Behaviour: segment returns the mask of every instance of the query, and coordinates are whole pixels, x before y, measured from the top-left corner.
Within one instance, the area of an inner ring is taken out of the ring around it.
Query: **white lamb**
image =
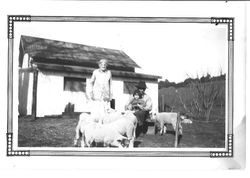
[[[95,121],[95,118],[91,117],[91,115],[87,113],[81,113],[79,117],[79,120],[75,130],[75,132],[74,145],[77,146],[78,139],[82,137],[82,133],[84,132],[84,126],[90,123],[97,122],[98,122],[97,118]],[[84,142],[81,141],[81,146],[84,147]]]
[[[176,131],[176,127],[177,119],[179,116],[179,114],[174,112],[163,112],[159,113],[154,113],[152,117],[153,120],[155,120],[155,134],[157,131],[159,127],[160,129],[160,134],[166,133],[167,129],[166,125],[168,124],[172,125],[172,126],[175,132]],[[182,134],[182,130],[181,121],[182,117],[180,117],[180,121],[178,127],[179,128],[178,131],[181,136]]]
[[[114,128],[116,130],[122,135],[126,135],[128,139],[129,143],[129,148],[134,147],[134,141],[136,136],[136,132],[137,122],[138,122],[136,116],[131,112],[127,112],[121,116],[120,117],[120,118],[108,124],[104,124],[104,125],[108,125],[111,127],[109,128]]]
[[[78,139],[79,140],[82,136],[83,131],[84,133],[84,126],[90,123],[96,122],[94,123],[100,123],[101,125],[103,117],[102,119],[101,117],[100,119],[100,116],[87,113],[81,113],[79,116],[79,120],[75,130],[75,132],[74,145],[77,146]],[[84,144],[81,140],[81,146],[84,147]]]
[[[193,123],[191,119],[186,119],[186,118],[181,121],[181,122],[185,124],[192,124]]]
[[[103,143],[104,147],[116,146],[117,147],[121,148],[125,145],[122,144],[128,139],[119,133],[115,129],[110,127],[107,125],[101,125],[97,123],[93,122],[94,123],[90,123],[85,126],[83,136],[83,143],[84,141],[87,146],[87,147],[91,147],[93,143]]]
[[[81,143],[81,147],[84,147],[86,143],[85,140],[85,135],[91,133],[90,129],[97,129],[101,127],[104,127],[108,129],[117,131],[120,135],[126,135],[128,139],[129,143],[129,147],[133,147],[134,143],[135,136],[135,132],[137,125],[137,120],[135,115],[131,112],[127,112],[124,114],[111,113],[110,118],[108,116],[104,116],[108,118],[102,118],[103,123],[105,124],[100,124],[99,120],[89,114],[84,113],[80,115],[78,124],[76,128],[76,133],[74,141],[74,145],[77,145],[77,142],[80,137],[82,137]],[[86,129],[88,130],[86,133]]]

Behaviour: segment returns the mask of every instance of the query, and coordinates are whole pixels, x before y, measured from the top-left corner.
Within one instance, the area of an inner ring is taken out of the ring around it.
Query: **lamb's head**
[[[181,113],[180,118],[181,123],[188,124],[192,124],[192,121],[190,116],[186,114],[182,114]]]
[[[130,141],[127,139],[124,139],[120,140],[120,143],[122,147],[127,148],[129,147]]]
[[[183,120],[187,118],[187,116],[186,115],[182,115],[181,113],[180,118],[182,120]]]
[[[150,119],[152,120],[156,120],[157,116],[157,112],[155,112],[151,111],[149,114]]]
[[[187,124],[192,124],[193,123],[191,119],[184,119],[183,118],[182,123]]]
[[[129,147],[130,141],[125,137],[121,137],[117,139],[117,141],[121,146],[121,147],[125,148]]]

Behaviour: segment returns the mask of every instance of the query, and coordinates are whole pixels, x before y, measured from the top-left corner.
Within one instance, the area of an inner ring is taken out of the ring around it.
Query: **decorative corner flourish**
[[[228,27],[228,41],[234,41],[234,18],[228,17],[230,18],[222,18],[216,17],[212,17],[211,19],[211,23],[217,25],[222,24],[226,24]]]
[[[13,39],[14,37],[14,22],[30,22],[31,20],[31,16],[27,15],[8,15],[8,39]]]
[[[7,156],[30,156],[30,151],[24,150],[20,151],[20,150],[17,151],[13,150],[13,133],[7,133]]]
[[[233,134],[228,134],[228,138],[227,142],[228,140],[227,147],[227,151],[223,152],[210,152],[210,156],[211,158],[226,157],[233,157]]]

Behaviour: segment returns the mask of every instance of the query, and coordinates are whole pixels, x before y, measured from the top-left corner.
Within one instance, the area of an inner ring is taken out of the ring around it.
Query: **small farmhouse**
[[[117,50],[59,41],[52,40],[28,36],[21,36],[20,42],[19,55],[19,115],[22,116],[31,115],[35,117],[42,117],[48,115],[60,115],[65,112],[68,106],[73,106],[72,112],[89,112],[89,101],[86,94],[89,86],[89,80],[94,69],[98,67],[97,62],[103,58],[107,59],[109,63],[108,69],[111,70],[113,82],[112,83],[113,96],[112,107],[122,112],[130,94],[132,93],[136,85],[140,80],[144,80],[148,86],[146,93],[150,95],[153,101],[153,109],[157,111],[158,105],[158,79],[162,77],[153,75],[137,73],[135,72],[135,68],[140,68],[130,57],[121,50]]]

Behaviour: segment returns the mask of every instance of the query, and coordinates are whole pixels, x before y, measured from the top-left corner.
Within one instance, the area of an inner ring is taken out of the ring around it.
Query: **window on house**
[[[136,84],[137,86],[138,82],[132,81],[124,81],[123,89],[123,93],[128,94],[133,94],[133,93],[136,89]]]
[[[86,78],[76,78],[68,77],[64,77],[64,91],[80,92],[86,92]]]

